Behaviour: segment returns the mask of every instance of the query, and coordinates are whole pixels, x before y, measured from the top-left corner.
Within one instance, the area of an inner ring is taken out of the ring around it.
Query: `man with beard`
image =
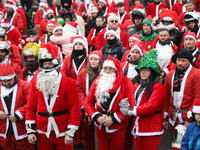
[[[143,20],[142,25],[142,33],[140,33],[142,44],[143,42],[143,53],[145,54],[147,54],[145,53],[151,49],[151,45],[157,42],[159,39],[158,35],[153,31],[151,25],[152,21],[152,17],[150,15],[148,16]]]
[[[134,24],[134,25],[128,27],[126,31],[129,35],[130,36],[131,36],[136,33],[139,34],[142,32],[142,22],[145,17],[145,12],[141,9],[136,9],[138,10],[134,10],[132,13],[132,20]]]
[[[7,1],[5,5],[5,9],[7,13],[5,14],[4,18],[5,18],[9,21],[10,25],[11,27],[11,25],[15,27],[20,33],[20,35],[24,28],[24,25],[21,15],[15,11],[15,5],[13,1]]]
[[[107,1],[105,0],[100,0],[98,1],[99,9],[99,13],[102,17],[103,15],[104,21],[107,25],[107,20],[109,16],[108,14],[113,12],[112,11],[109,6],[108,8],[107,5]]]
[[[187,10],[186,6],[187,0],[181,0],[181,1],[176,3],[176,4],[173,5],[172,10],[173,11],[175,11],[176,12],[178,16],[183,12],[185,12]]]
[[[4,149],[4,150],[8,149],[17,150],[30,150],[30,145],[27,140],[26,128],[24,127],[25,122],[26,106],[28,98],[30,84],[22,80],[18,79],[18,77],[15,73],[12,67],[7,63],[8,64],[0,64],[0,76],[1,84],[0,89],[1,93],[0,102],[0,117],[1,121],[0,128],[0,134],[1,138],[0,147]]]
[[[75,12],[71,7],[72,5],[72,0],[61,0],[62,9],[61,9],[59,13],[58,18],[61,17],[62,18],[66,15],[70,16],[71,20],[69,21],[72,21],[77,20]]]
[[[78,94],[76,84],[73,80],[65,76],[60,70],[60,65],[59,56],[57,50],[49,43],[40,49],[39,56],[39,67],[40,71],[32,80],[26,111],[26,125],[29,143],[34,144],[38,141],[38,149],[66,149],[73,150],[73,140],[74,134],[78,128],[80,120],[80,109],[79,105]],[[36,135],[36,131],[37,133],[37,138]]]
[[[171,69],[171,59],[172,55],[176,53],[178,51],[178,47],[169,39],[170,35],[168,30],[169,29],[163,28],[159,30],[159,41],[155,42],[157,43],[152,44],[151,49],[156,48],[158,54],[158,58],[159,66],[162,70],[161,77],[164,78]]]
[[[53,29],[54,23],[55,22],[49,21],[46,27],[47,33],[45,34],[39,39],[42,44],[46,44],[50,41],[50,37],[53,33]]]
[[[52,8],[53,12],[54,12],[55,18],[57,18],[62,7],[61,6],[61,0],[56,0]]]
[[[132,92],[133,85],[129,79],[123,76],[123,71],[121,63],[117,59],[112,57],[108,57],[105,61],[103,65],[103,73],[94,81],[92,85],[85,101],[84,107],[85,111],[92,119],[95,122],[98,145],[99,150],[112,149],[112,150],[117,149],[124,149],[124,141],[127,123],[127,118],[120,112],[119,103],[123,98],[128,98],[129,103],[135,103],[129,97]]]
[[[89,34],[87,38],[88,44],[90,46],[89,50],[89,54],[90,53],[95,50],[95,45],[97,34],[101,32],[103,29],[104,27],[105,29],[106,25],[103,20],[105,19],[101,16],[98,16],[96,19],[96,26],[90,30]]]
[[[178,124],[183,124],[187,129],[187,127],[192,120],[193,119],[189,119],[192,115],[191,111],[193,106],[194,100],[194,99],[199,98],[200,98],[200,70],[193,67],[192,67],[191,63],[193,58],[192,53],[185,49],[180,49],[178,52],[173,55],[171,61],[177,64],[176,70],[173,70],[168,73],[165,80],[165,88],[167,92],[167,96],[164,107],[164,116],[165,114],[163,125],[167,130],[168,128],[168,120],[171,125],[172,133]]]
[[[193,32],[197,35],[196,36],[198,40],[200,38],[200,34],[198,33],[200,33],[199,22],[199,17],[197,13],[193,12],[187,12],[184,17],[184,21],[186,22],[187,26],[187,28],[183,36],[181,46],[180,44],[180,48],[184,48],[184,37],[185,37],[187,33],[192,32]]]
[[[19,78],[28,82],[30,82],[32,79],[34,75],[38,69],[39,67],[38,58],[40,45],[39,45],[35,43],[29,43],[23,48],[22,52],[22,56],[24,60],[25,67],[21,70],[19,74]]]

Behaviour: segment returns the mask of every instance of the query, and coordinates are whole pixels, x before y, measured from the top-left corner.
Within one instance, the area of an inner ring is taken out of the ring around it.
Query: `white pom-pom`
[[[58,64],[58,60],[57,59],[53,59],[52,62],[53,64],[57,65]]]

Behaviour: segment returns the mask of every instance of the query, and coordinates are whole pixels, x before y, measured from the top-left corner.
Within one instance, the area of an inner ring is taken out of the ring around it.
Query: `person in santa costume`
[[[133,127],[131,132],[134,137],[134,144],[135,150],[144,150],[149,149],[154,150],[158,150],[158,149],[162,135],[164,132],[162,123],[164,114],[163,115],[163,110],[164,104],[166,97],[166,91],[164,85],[159,82],[160,71],[157,59],[157,50],[153,49],[148,51],[146,55],[140,63],[135,68],[139,75],[135,78],[137,82],[134,85],[134,89],[131,96],[131,101],[134,101],[136,105],[130,105],[126,98],[122,100],[119,105],[120,106],[120,110],[124,115],[129,116],[135,116],[133,119]]]
[[[164,8],[168,8],[167,4],[162,2],[160,1],[162,0],[154,0],[154,2],[152,2],[148,5],[146,14],[148,15],[146,16],[151,15],[152,18],[156,17],[154,16],[158,17],[159,11],[160,9],[164,7]]]
[[[61,0],[56,0],[52,8],[53,12],[54,12],[55,18],[57,18],[61,9],[62,9],[61,4]]]
[[[127,123],[128,123],[128,117],[123,115],[120,111],[119,103],[122,99],[127,98],[129,102],[134,104],[134,101],[131,101],[130,96],[133,90],[133,86],[130,79],[123,76],[123,71],[121,63],[117,59],[112,57],[108,57],[104,62],[103,67],[103,73],[95,79],[93,83],[85,100],[84,107],[85,111],[91,118],[93,120],[96,127],[96,132],[98,144],[98,149],[101,150],[120,149],[120,150],[124,149],[124,141]]]
[[[47,33],[42,35],[39,39],[41,43],[47,44],[50,40],[50,36],[53,34],[53,30],[54,22],[50,21],[49,21],[46,27],[46,29]]]
[[[65,74],[67,76],[73,79],[77,79],[78,74],[82,69],[86,68],[87,60],[86,47],[84,46],[86,46],[83,38],[79,36],[77,36],[74,40],[72,46],[73,44],[73,49],[72,54],[67,57],[64,62],[62,70]]]
[[[120,1],[116,4],[116,5],[118,9],[118,13],[119,21],[120,25],[121,23],[123,26],[125,21],[130,19],[130,17],[129,13],[124,10],[124,3]]]
[[[146,54],[146,52],[150,50],[151,49],[151,45],[157,42],[159,39],[158,35],[154,32],[151,26],[152,21],[152,17],[150,15],[148,16],[143,20],[142,25],[142,33],[140,33],[141,39],[141,40],[143,43],[143,53]]]
[[[116,6],[119,1],[119,0],[114,0],[111,2],[111,4],[110,9],[115,13],[119,12],[118,11],[117,6]],[[125,11],[129,13],[129,1],[127,0],[120,0],[121,2],[124,3]]]
[[[180,2],[178,2],[175,4],[173,6],[171,10],[176,12],[178,16],[183,12],[187,11],[187,7],[186,6],[187,0],[180,0]]]
[[[110,13],[114,12],[110,9],[108,2],[109,1],[103,0],[99,0],[98,2],[99,8],[99,12],[104,19],[104,21],[107,25],[107,20],[109,16],[109,12]]]
[[[43,16],[45,11],[48,7],[48,4],[45,2],[41,1],[39,5],[39,9],[37,10],[34,18],[34,22],[35,26],[40,25],[41,19],[42,21],[44,17]]]
[[[104,22],[104,18],[102,16],[98,16],[96,19],[96,24],[95,22],[96,26],[95,27],[91,29],[87,38],[88,44],[90,46],[89,50],[89,54],[94,51],[95,51],[95,46],[96,38],[98,33],[102,32],[102,31],[106,26],[106,24]]]
[[[187,26],[184,20],[184,17],[187,12],[196,12],[194,9],[194,3],[191,1],[189,1],[186,3],[187,11],[181,13],[178,17],[177,22],[177,26],[179,30],[184,31],[186,30]]]
[[[5,5],[6,15],[5,13],[4,18],[6,18],[9,22],[10,26],[14,26],[20,33],[20,34],[24,31],[22,30],[26,30],[24,28],[25,24],[24,26],[24,21],[23,21],[21,16],[15,9],[15,3],[12,1],[7,0],[6,4]]]
[[[39,45],[36,43],[29,43],[23,48],[22,52],[22,56],[24,60],[25,67],[21,70],[19,74],[19,78],[28,82],[30,82],[32,79],[34,75],[38,69],[39,67],[38,58],[40,45]]]
[[[86,68],[80,71],[80,72],[78,75],[77,81],[77,85],[79,97],[79,101],[82,114],[81,121],[82,123],[83,121],[83,130],[82,130],[84,137],[83,135],[84,143],[84,150],[95,150],[95,133],[94,124],[91,119],[84,110],[84,103],[89,91],[91,86],[94,81],[99,75],[103,66],[103,56],[101,51],[93,51],[89,56],[89,62]]]
[[[1,27],[4,29],[5,29],[7,36],[7,41],[11,44],[13,44],[17,46],[20,44],[21,44],[21,40],[22,40],[21,34],[18,30],[18,29],[13,26],[12,27],[7,19],[1,19],[0,22]]]
[[[187,125],[193,121],[190,119],[191,115],[191,111],[193,106],[194,99],[200,97],[200,85],[199,87],[200,79],[200,73],[199,69],[194,68],[191,64],[193,57],[191,52],[185,49],[180,49],[179,51],[174,54],[171,58],[172,62],[176,63],[176,70],[171,70],[167,75],[165,81],[165,85],[164,83],[167,93],[167,97],[165,102],[164,111],[164,120],[163,124],[164,128],[168,129],[168,122],[170,123],[172,131],[173,132],[176,126],[182,123],[185,127],[189,126]]]
[[[66,149],[73,150],[73,140],[74,134],[78,128],[80,120],[80,114],[81,116],[79,105],[78,94],[75,82],[71,79],[65,76],[63,72],[58,70],[60,70],[60,63],[58,53],[52,46],[50,43],[49,43],[44,46],[45,47],[40,49],[39,54],[39,66],[40,72],[32,79],[31,84],[26,111],[26,126],[28,137],[29,143],[34,144],[38,141],[38,150],[49,149],[53,149],[56,147],[57,150]],[[35,136],[37,132],[37,137]]]
[[[176,28],[177,24],[177,19],[178,17],[175,11],[172,11],[164,9],[165,10],[162,10],[160,17],[160,27],[161,29],[164,28],[168,29],[170,35],[169,39],[177,46],[180,47],[181,42],[182,40],[183,32],[179,30]]]
[[[101,48],[107,44],[107,40],[104,37],[105,32],[108,30],[113,30],[117,32],[119,40],[123,43],[123,48],[124,46],[127,50],[129,48],[129,44],[128,41],[129,37],[128,32],[127,34],[124,30],[120,29],[119,24],[119,19],[116,15],[112,14],[108,17],[107,23],[108,21],[108,26],[101,32],[97,35],[95,44],[95,48],[96,50],[100,50]]]
[[[27,139],[26,127],[24,126],[25,122],[26,110],[26,104],[27,104],[30,85],[26,81],[20,80],[11,66],[7,63],[5,64],[0,64],[0,76],[1,84],[0,89],[1,93],[0,108],[0,117],[1,121],[0,128],[0,134],[1,138],[0,147],[3,149],[22,150],[30,150],[31,146],[28,142]]]
[[[198,14],[194,12],[186,12],[185,16],[184,17],[184,21],[185,21],[187,25],[187,29],[186,29],[182,38],[182,41],[180,47],[181,49],[184,48],[184,37],[185,37],[187,33],[192,32],[193,32],[197,35],[196,36],[198,40],[200,38],[200,34],[198,33],[200,33],[199,22],[200,20]]]

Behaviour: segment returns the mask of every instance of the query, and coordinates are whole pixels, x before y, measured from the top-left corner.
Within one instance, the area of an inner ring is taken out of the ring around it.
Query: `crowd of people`
[[[163,132],[167,129],[172,131],[172,150],[200,149],[200,49],[200,20],[199,7],[200,1],[174,0],[156,0],[150,1],[132,0],[55,0],[53,7],[48,0],[21,0],[19,5],[18,0],[7,0],[4,6],[0,1],[0,150],[69,150],[81,148],[87,150],[134,150],[158,150]],[[98,145],[94,145],[96,136]]]

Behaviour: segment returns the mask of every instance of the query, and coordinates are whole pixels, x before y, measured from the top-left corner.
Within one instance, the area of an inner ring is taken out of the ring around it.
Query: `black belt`
[[[105,111],[99,110],[97,107],[97,109],[99,112],[108,116],[112,116],[113,114],[113,113],[109,111]]]
[[[158,114],[164,112],[162,111],[157,111],[153,114]],[[150,117],[148,115],[144,117]]]
[[[65,111],[56,112],[50,113],[46,113],[38,112],[39,115],[45,117],[54,117],[59,116],[65,114],[69,112],[69,110],[65,110]]]

